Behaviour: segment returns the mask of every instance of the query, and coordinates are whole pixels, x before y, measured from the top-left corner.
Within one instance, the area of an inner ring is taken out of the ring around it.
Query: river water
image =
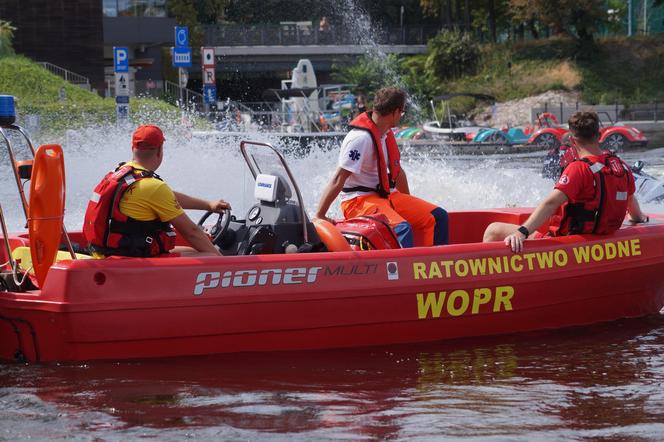
[[[0,364],[0,440],[118,440],[152,438],[160,440],[371,440],[380,439],[437,440],[445,438],[504,440],[569,440],[610,439],[661,440],[664,429],[664,314],[653,317],[572,329],[431,344],[308,352],[245,354],[143,361],[37,365]],[[552,183],[540,177],[542,153],[513,156],[450,156],[428,153],[409,152],[403,162],[414,193],[452,210],[493,207],[534,205],[551,190]],[[208,198],[222,197],[232,202],[235,213],[244,214],[253,191],[235,139],[196,139],[171,131],[166,133],[165,161],[158,172],[177,190]],[[104,173],[116,163],[129,158],[129,134],[109,127],[69,133],[54,141],[64,144],[68,183],[66,223],[70,230],[78,229],[92,188]],[[303,191],[303,198],[310,215],[334,168],[337,154],[334,149],[314,148],[306,155],[290,154],[288,160]],[[11,231],[22,230],[22,213],[5,157],[1,159],[0,198]],[[646,160],[645,172],[664,177],[662,149],[625,153],[627,161]],[[664,205],[646,204],[646,211],[664,213]],[[252,138],[278,142],[265,134],[252,134]]]

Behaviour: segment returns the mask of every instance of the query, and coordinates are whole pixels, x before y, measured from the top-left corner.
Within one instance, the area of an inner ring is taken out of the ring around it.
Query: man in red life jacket
[[[496,222],[489,225],[484,234],[484,242],[503,240],[515,252],[521,252],[523,248],[523,241],[531,235],[536,239],[543,236],[536,230],[549,219],[548,237],[582,233],[609,234],[620,228],[627,212],[630,216],[630,221],[637,223],[648,222],[648,216],[643,213],[634,194],[635,190],[634,178],[629,167],[611,152],[601,150],[599,146],[599,118],[595,112],[576,112],[568,121],[572,137],[572,142],[561,163],[564,168],[553,190],[537,207],[523,225]]]
[[[132,137],[133,160],[123,164],[114,171],[108,173],[97,186],[86,210],[83,231],[94,255],[105,256],[155,256],[172,252],[184,255],[220,255],[219,250],[213,245],[208,237],[187,215],[183,209],[196,209],[220,212],[231,206],[223,200],[211,201],[196,198],[174,191],[154,173],[162,163],[164,137],[160,128],[153,125],[145,125],[137,128]],[[175,234],[171,225],[192,247],[175,247]]]
[[[405,171],[400,168],[400,153],[391,128],[397,126],[406,106],[406,93],[400,89],[395,87],[386,87],[376,93],[373,105],[373,112],[363,112],[350,123],[352,129],[345,138],[341,147],[337,170],[324,190],[315,217],[332,221],[325,216],[333,201],[341,192],[341,208],[346,219],[360,216],[382,213],[387,217],[402,247],[441,245],[448,243],[448,216],[446,210],[411,195]]]

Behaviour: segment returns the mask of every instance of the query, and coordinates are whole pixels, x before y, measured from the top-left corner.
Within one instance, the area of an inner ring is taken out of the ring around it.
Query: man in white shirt
[[[341,208],[346,219],[380,213],[387,217],[402,247],[441,245],[448,243],[448,215],[444,209],[410,195],[406,173],[400,168],[400,153],[391,128],[397,126],[406,106],[406,93],[397,87],[386,87],[376,93],[373,105],[373,111],[362,113],[350,123],[352,129],[345,138],[342,144],[336,172],[324,190],[315,217],[332,221],[325,215],[333,201],[341,192]]]

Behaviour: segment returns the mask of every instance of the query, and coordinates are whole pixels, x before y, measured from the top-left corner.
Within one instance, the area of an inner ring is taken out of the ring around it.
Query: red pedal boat
[[[524,253],[514,254],[501,243],[480,243],[484,229],[492,221],[523,223],[530,209],[501,209],[450,213],[450,246],[403,249],[316,251],[321,240],[333,249],[343,249],[334,233],[316,227],[307,218],[296,183],[281,155],[266,145],[244,141],[240,147],[256,181],[256,201],[243,220],[225,212],[209,231],[226,257],[73,259],[68,252],[51,266],[40,289],[10,288],[11,280],[21,277],[20,271],[3,279],[5,288],[0,294],[0,358],[45,361],[145,358],[213,354],[217,353],[338,348],[432,341],[577,326],[659,313],[664,304],[664,224],[653,215],[650,225],[626,226],[611,236],[582,235],[527,241]],[[7,255],[31,244],[27,234],[7,235],[1,259],[11,261]],[[80,231],[68,234],[73,243],[85,243]]]

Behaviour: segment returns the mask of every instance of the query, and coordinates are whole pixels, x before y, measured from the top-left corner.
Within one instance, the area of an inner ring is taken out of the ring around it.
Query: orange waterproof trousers
[[[448,218],[445,210],[433,204],[411,195],[395,191],[390,194],[388,198],[383,198],[376,194],[363,195],[341,203],[343,214],[346,219],[355,217],[380,213],[387,217],[398,238],[402,247],[439,245],[448,243]],[[407,239],[411,231],[411,238]]]

